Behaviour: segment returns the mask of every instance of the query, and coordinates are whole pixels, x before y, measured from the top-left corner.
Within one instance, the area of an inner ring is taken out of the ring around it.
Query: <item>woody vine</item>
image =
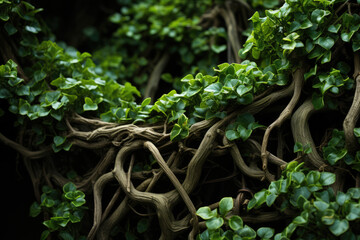
[[[173,52],[158,54],[152,72],[144,77],[149,79],[147,85],[141,85],[141,76],[135,83],[125,82],[113,77],[120,71],[109,64],[115,58],[105,59],[99,52],[93,55],[79,52],[70,47],[52,41],[49,33],[37,16],[41,10],[24,1],[0,1],[2,26],[0,38],[2,42],[1,55],[3,63],[0,67],[0,98],[6,109],[1,109],[2,117],[16,116],[17,138],[0,134],[1,142],[20,153],[33,185],[36,201],[31,207],[31,216],[43,214],[45,229],[40,238],[49,239],[53,236],[62,239],[108,239],[124,236],[128,239],[142,238],[155,239],[287,239],[299,237],[319,237],[352,239],[360,234],[356,227],[360,218],[360,158],[358,118],[360,111],[360,60],[359,5],[351,1],[311,1],[289,0],[279,5],[278,9],[256,11],[250,19],[252,27],[247,39],[241,42],[241,30],[245,32],[245,22],[235,17],[234,11],[244,12],[249,4],[232,2],[204,4],[205,10],[198,22],[187,21],[187,26],[180,25],[157,34],[177,46],[181,46],[183,36],[179,29],[190,29],[194,32],[200,26],[207,29],[212,25],[218,27],[220,18],[226,26],[226,36],[219,30],[209,32],[203,43],[219,53],[227,49],[228,63],[218,64],[211,75],[201,70],[172,80],[176,89],[154,99],[161,78],[169,80],[172,76],[162,74]],[[143,30],[128,30],[126,34],[140,41]],[[121,15],[113,14],[111,21],[125,25],[129,18],[122,19]],[[146,97],[139,101],[140,91],[136,88],[136,84],[143,88]],[[312,223],[317,225],[319,232],[309,231]],[[224,40],[227,44],[222,47],[215,44]],[[190,49],[184,49],[183,61]],[[150,32],[157,32],[155,26]]]

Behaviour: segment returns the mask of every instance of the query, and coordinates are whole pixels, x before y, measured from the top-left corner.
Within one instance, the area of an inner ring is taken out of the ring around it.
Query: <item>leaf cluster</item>
[[[339,166],[343,162],[350,166],[353,169],[360,172],[360,150],[355,152],[354,154],[349,153],[345,146],[345,140],[344,131],[340,131],[335,128],[332,133],[331,139],[328,141],[327,145],[323,147],[323,151],[324,159],[328,161],[332,166]],[[354,128],[354,134],[360,143],[360,128]]]
[[[217,209],[212,210],[208,207],[200,207],[196,214],[206,221],[206,230],[198,236],[198,239],[255,239],[257,235],[262,239],[290,239],[294,238],[317,239],[337,239],[338,236],[342,239],[355,239],[354,227],[358,224],[360,217],[360,192],[359,188],[351,188],[345,193],[339,191],[336,195],[332,188],[326,188],[335,182],[335,174],[327,172],[310,171],[295,161],[288,164],[279,180],[271,182],[268,189],[264,189],[256,193],[247,205],[248,211],[262,207],[265,203],[268,207],[274,206],[284,213],[290,212],[296,213],[289,225],[284,228],[281,232],[274,235],[274,229],[265,227],[258,229],[256,233],[252,228],[243,224],[241,217],[234,215],[225,216],[232,210],[233,202],[232,198],[223,198],[219,204],[219,215]],[[229,228],[226,232],[221,229],[225,222]]]
[[[49,236],[50,232],[59,231],[59,239],[85,239],[85,236],[81,237],[78,232],[78,230],[73,230],[76,229],[69,226],[72,224],[79,223],[82,219],[87,208],[83,205],[86,203],[85,198],[85,194],[81,191],[77,190],[75,185],[70,182],[63,186],[63,194],[56,190],[47,186],[43,186],[42,190],[43,192],[41,196],[40,205],[37,201],[33,203],[30,208],[30,216],[35,217],[39,215],[42,212],[46,213],[50,215],[49,220],[46,220],[42,223],[49,229],[44,231],[41,236],[41,239],[45,239]]]
[[[133,1],[123,2],[120,10],[109,16],[109,20],[116,28],[107,45],[94,53],[94,57],[95,61],[100,63],[97,69],[103,74],[122,82],[127,81],[131,81],[143,92],[152,70],[150,66],[155,64],[159,58],[159,54],[167,52],[171,54],[172,59],[180,59],[179,63],[171,60],[172,64],[176,64],[176,72],[167,67],[162,76],[162,80],[171,84],[178,90],[180,86],[179,78],[189,72],[199,71],[205,73],[211,73],[211,66],[215,65],[218,61],[220,53],[226,50],[225,38],[227,38],[224,27],[207,27],[205,28],[200,25],[201,17],[212,5],[212,1],[193,2],[173,1],[164,0],[160,1],[149,0],[147,1]]]

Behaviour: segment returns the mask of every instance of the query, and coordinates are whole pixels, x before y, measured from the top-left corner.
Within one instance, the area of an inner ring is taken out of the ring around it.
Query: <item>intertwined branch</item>
[[[76,186],[93,198],[93,223],[88,235],[88,239],[109,239],[110,230],[117,224],[122,223],[130,213],[142,214],[136,210],[137,206],[147,206],[155,212],[161,229],[160,239],[173,239],[180,235],[188,234],[188,239],[194,239],[199,230],[205,224],[197,222],[196,209],[207,201],[206,196],[199,195],[211,184],[224,182],[239,191],[231,193],[236,202],[234,213],[239,214],[246,221],[272,221],[283,218],[276,213],[259,213],[258,218],[243,211],[243,206],[259,188],[276,179],[287,162],[272,151],[271,145],[277,142],[279,138],[270,138],[275,126],[283,132],[290,131],[290,126],[286,122],[291,123],[291,133],[294,142],[309,144],[313,151],[303,158],[309,166],[319,169],[328,167],[317,150],[317,146],[312,137],[308,123],[311,116],[315,111],[310,99],[303,92],[303,68],[294,71],[292,83],[288,86],[259,97],[252,103],[228,113],[226,118],[218,120],[204,120],[191,126],[189,136],[180,142],[171,142],[168,137],[171,127],[164,123],[149,125],[119,124],[103,122],[96,119],[89,119],[75,114],[66,119],[68,130],[64,134],[73,145],[73,151],[82,151],[102,152],[94,167],[77,179]],[[49,184],[61,186],[69,181],[56,167],[53,160],[62,154],[53,154],[49,146],[41,150],[32,151],[0,134],[1,141],[23,155],[35,189],[39,189],[44,180]],[[251,113],[261,121],[262,113],[275,106],[281,106],[280,116],[263,131],[258,130],[246,142],[236,141],[231,142],[225,137],[224,132],[227,125],[236,119],[237,114]],[[145,160],[142,157],[152,155],[156,162],[151,170],[133,171],[134,165]],[[109,201],[105,201],[103,196],[105,187],[118,184]],[[356,101],[359,92],[357,86],[353,105],[344,120],[348,119],[359,110]],[[218,174],[215,179],[207,179],[215,167]],[[221,166],[223,161],[226,166],[233,166],[233,173],[229,173],[230,169]],[[183,206],[181,211],[187,214],[179,214],[178,206]],[[283,145],[291,149],[293,143]],[[86,161],[86,159],[78,159],[75,161]],[[39,200],[39,191],[35,191]],[[216,208],[216,202],[211,207]]]

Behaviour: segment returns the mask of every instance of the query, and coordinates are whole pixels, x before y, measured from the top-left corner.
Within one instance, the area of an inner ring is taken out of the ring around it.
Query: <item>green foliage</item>
[[[332,137],[331,138],[325,147],[323,147],[323,151],[324,157],[330,164],[331,165],[335,165],[339,166],[341,162],[345,162],[348,165],[353,169],[360,172],[360,150],[355,153],[355,155],[353,155],[349,153],[345,146],[345,138],[344,131],[340,131],[336,129],[334,129],[332,133]],[[354,129],[354,134],[357,138],[360,143],[359,127]]]
[[[235,215],[231,216],[227,216],[233,207],[233,199],[230,197],[226,197],[221,199],[219,203],[219,209],[212,210],[208,207],[202,207],[197,210],[197,215],[206,221],[206,225],[207,229],[196,237],[197,240],[205,240],[238,239],[255,239],[257,235],[262,239],[267,239],[272,237],[274,230],[270,228],[265,227],[259,228],[257,232],[247,225],[244,225],[241,217]],[[225,232],[223,229],[224,223],[227,229]]]
[[[256,124],[254,117],[250,114],[246,113],[248,114],[239,115],[234,123],[228,125],[226,133],[226,137],[230,140],[234,140],[240,138],[244,141],[246,141],[250,136],[253,130],[260,127],[265,127],[261,125],[257,123]]]
[[[30,216],[35,217],[39,215],[42,212],[49,214],[49,219],[44,221],[43,223],[48,229],[43,232],[40,239],[47,239],[50,233],[57,231],[59,235],[59,239],[69,240],[70,239],[85,239],[85,236],[80,236],[80,234],[76,228],[71,227],[72,224],[79,223],[83,217],[87,208],[83,205],[86,203],[85,198],[85,194],[81,191],[77,190],[75,185],[70,182],[63,186],[63,192],[62,194],[58,191],[47,186],[43,186],[40,205],[38,202],[34,202],[31,206],[30,211]]]
[[[231,215],[231,210],[233,206],[233,202],[232,198],[223,198],[219,204],[219,214],[217,209],[212,210],[208,207],[200,207],[196,214],[206,221],[206,225],[207,229],[198,236],[197,239],[255,239],[256,235],[262,239],[270,239],[274,236],[274,239],[300,239],[317,239],[325,237],[327,239],[334,239],[340,236],[344,239],[354,239],[358,236],[354,232],[360,218],[360,188],[351,188],[345,193],[339,191],[336,195],[331,188],[326,188],[335,182],[335,174],[327,172],[310,171],[295,161],[288,164],[279,180],[271,182],[268,188],[257,192],[247,205],[248,210],[261,208],[265,204],[269,207],[276,205],[280,205],[280,211],[286,211],[291,210],[298,214],[280,233],[274,234],[274,229],[263,227],[259,228],[256,232],[247,225],[243,226],[242,218],[236,215]],[[226,232],[222,229],[224,222],[226,225]],[[317,229],[317,231],[309,231],[310,228]]]
[[[309,144],[302,145],[301,143],[297,142],[296,142],[294,146],[294,151],[292,152],[296,153],[299,152],[303,154],[308,154],[312,152],[312,150]]]
[[[204,73],[211,73],[211,67],[217,63],[219,58],[218,54],[226,50],[227,46],[225,41],[226,37],[225,29],[221,27],[216,27],[204,28],[199,24],[201,15],[211,7],[212,1],[193,2],[175,1],[164,0],[160,1],[149,0],[147,1],[133,1],[123,2],[120,11],[109,16],[109,21],[117,28],[106,47],[100,49],[94,53],[94,60],[101,63],[97,66],[97,71],[112,78],[121,81],[132,81],[143,91],[152,71],[148,66],[157,61],[160,56],[153,56],[157,53],[162,53],[166,52],[171,54],[173,59],[179,59],[179,62],[172,61],[180,71],[180,73],[165,72],[162,76],[163,80],[172,84],[176,89],[180,89],[180,77],[184,74],[191,72],[200,71]]]
[[[324,64],[330,61],[332,48],[339,39],[338,34],[348,32],[352,37],[358,30],[351,24],[356,23],[357,14],[337,16],[329,14],[333,9],[334,1],[315,2],[311,1],[287,1],[279,10],[267,10],[262,18],[257,11],[252,18],[253,30],[241,51],[242,56],[247,56],[255,61],[246,60],[239,64],[220,64],[212,76],[199,73],[194,76],[190,74],[181,79],[181,92],[172,91],[158,99],[154,105],[149,105],[151,100],[146,99],[139,105],[135,101],[141,93],[127,81],[122,85],[116,82],[117,77],[124,79],[120,74],[105,70],[106,59],[94,58],[100,65],[95,64],[90,53],[80,53],[69,47],[62,47],[51,41],[40,41],[37,36],[42,30],[27,32],[32,42],[22,42],[23,47],[21,52],[32,57],[36,63],[25,71],[30,79],[26,81],[17,74],[15,63],[11,60],[0,68],[1,90],[0,97],[8,101],[10,111],[19,116],[18,122],[23,123],[25,119],[46,121],[46,129],[39,132],[38,138],[45,141],[47,132],[54,132],[53,122],[62,122],[55,131],[60,135],[65,115],[71,111],[82,113],[88,112],[108,122],[144,122],[151,123],[167,119],[169,123],[174,123],[170,136],[172,140],[180,140],[187,136],[189,127],[194,123],[203,119],[222,118],[226,116],[225,108],[231,104],[246,105],[252,103],[255,95],[259,94],[274,84],[282,86],[287,84],[293,68],[299,65],[292,59],[303,56],[314,60],[318,64]],[[188,31],[199,31],[197,18],[185,18],[179,10],[183,3],[176,3],[170,7],[164,7],[166,3],[156,4],[150,2],[134,4],[122,8],[121,13],[112,15],[109,19],[121,27],[115,32],[120,41],[126,41],[120,45],[112,44],[111,46],[127,49],[126,45],[138,40],[143,42],[144,47],[135,47],[141,56],[147,44],[151,44],[147,37],[156,41],[156,37],[168,40],[177,49],[182,48],[175,44],[185,44],[184,40],[192,36]],[[349,70],[345,63],[339,62],[337,69],[333,68],[330,72],[319,71],[317,65],[305,74],[306,79],[313,81],[312,87],[321,91],[313,93],[313,103],[316,108],[322,108],[328,91],[337,94],[352,87],[352,80],[347,77]],[[227,135],[230,140],[241,139],[246,140],[253,130],[261,126],[253,121],[244,124],[239,120],[227,128]],[[71,144],[67,143],[60,145],[55,143],[53,147],[55,151],[70,149]],[[126,67],[126,71],[116,64],[116,68],[133,76],[132,67]],[[149,60],[139,58],[139,64],[146,65]],[[121,53],[123,58],[133,62],[126,53]],[[339,25],[333,24],[335,18],[341,19]],[[155,48],[165,48],[159,41]],[[201,4],[202,12],[209,5]],[[197,52],[193,49],[184,52]],[[111,64],[118,62],[112,59]],[[27,29],[19,29],[22,33]],[[195,11],[190,7],[189,12]],[[167,75],[167,79],[173,78]]]
[[[152,0],[124,3],[119,13],[110,16],[109,21],[118,27],[106,46],[91,54],[86,52],[82,53],[71,47],[57,43],[36,15],[41,9],[37,9],[28,2],[2,0],[0,4],[0,18],[6,37],[20,39],[16,54],[21,59],[18,66],[12,58],[0,66],[0,100],[7,103],[9,112],[17,116],[15,125],[24,125],[31,122],[30,127],[34,134],[33,148],[47,144],[52,146],[54,152],[71,149],[71,144],[63,133],[66,128],[66,119],[74,113],[100,118],[104,121],[122,123],[152,123],[164,121],[171,126],[170,141],[180,141],[188,136],[191,125],[204,119],[225,118],[230,106],[241,107],[252,103],[256,97],[273,87],[281,87],[290,84],[293,71],[299,67],[309,69],[303,76],[311,89],[312,102],[316,110],[323,108],[338,108],[333,96],[345,93],[353,88],[353,81],[349,75],[351,67],[333,56],[334,49],[347,43],[355,53],[360,49],[360,15],[336,10],[342,0],[286,0],[279,9],[256,12],[251,18],[253,30],[239,53],[245,60],[240,63],[221,63],[211,72],[211,67],[218,63],[218,55],[226,50],[224,28],[209,28],[205,30],[199,25],[200,17],[211,5],[213,1],[205,1],[200,4],[196,1],[189,2],[164,0],[157,2]],[[360,188],[350,188],[345,192],[334,192],[329,186],[335,182],[335,174],[306,169],[294,160],[288,164],[280,179],[271,182],[268,188],[258,191],[246,206],[250,212],[266,207],[279,208],[283,212],[290,210],[297,214],[282,232],[276,234],[273,228],[261,227],[256,231],[243,223],[241,217],[232,215],[233,198],[223,198],[219,204],[219,209],[200,208],[196,214],[205,220],[207,229],[196,239],[289,239],[295,237],[304,239],[333,238],[353,239],[357,237],[353,230],[360,221]],[[58,230],[61,239],[81,239],[80,233],[71,231],[70,225],[80,222],[84,215],[85,195],[69,182],[63,188],[63,193],[44,186],[41,202],[32,204],[30,215],[35,217],[43,211],[51,216],[43,224],[49,229],[43,232],[42,239],[46,239],[50,232]],[[151,98],[144,99],[140,104],[136,102],[141,95],[140,91],[128,81],[132,80],[142,91],[154,65],[165,51],[181,61],[174,63],[183,79],[166,72],[161,79],[173,83],[176,89],[164,94],[151,105]],[[353,155],[346,150],[344,132],[335,129],[329,142],[322,149],[323,157],[333,167],[343,167],[343,161],[353,170],[360,171],[360,150]],[[255,129],[262,127],[251,114],[243,114],[227,126],[225,135],[230,140],[247,140]],[[302,155],[311,153],[312,149],[307,145],[295,143],[294,152]],[[149,222],[142,219],[137,223],[137,233],[145,233],[149,227]],[[252,1],[253,5],[261,4],[266,8],[273,8],[279,1],[265,1]],[[360,138],[360,128],[354,128],[355,137]],[[127,239],[135,239],[130,231],[125,234]],[[307,231],[314,227],[320,231]],[[0,116],[6,112],[0,108]]]
[[[351,37],[359,30],[359,15],[345,13],[340,16],[333,14],[335,3],[342,1],[285,1],[284,5],[278,9],[265,11],[265,16],[261,17],[257,11],[251,19],[254,27],[253,31],[240,51],[240,56],[260,61],[259,65],[263,67],[267,70],[273,70],[278,64],[283,68],[277,68],[278,71],[271,71],[273,75],[283,78],[284,70],[294,67],[291,59],[305,57],[310,60],[314,60],[315,67],[311,68],[309,72],[305,74],[305,79],[311,78],[313,87],[321,91],[313,93],[313,104],[317,110],[325,106],[324,98],[328,90],[333,94],[338,94],[352,87],[353,80],[348,77],[349,68],[344,62],[338,62],[337,67],[325,72],[317,72],[317,68],[318,64],[325,64],[330,62],[332,50],[340,41],[352,43],[353,52],[359,50],[359,40]],[[285,62],[280,65],[275,62]],[[290,61],[290,64],[284,63]]]
[[[352,213],[353,208],[359,207],[358,188],[350,188],[347,193],[339,192],[335,194],[332,188],[324,188],[335,182],[335,174],[327,172],[310,171],[303,168],[303,164],[299,164],[296,162],[290,162],[287,166],[280,179],[271,183],[268,189],[265,189],[255,194],[253,199],[248,203],[248,209],[257,208],[261,207],[265,202],[268,207],[273,205],[279,196],[283,196],[281,204],[281,210],[285,212],[288,208],[296,210],[299,214],[292,221],[282,232],[275,235],[275,239],[280,239],[284,237],[289,240],[293,235],[304,238],[318,238],[325,234],[332,238],[338,237],[343,234],[344,237],[355,236],[350,226],[355,226],[357,221],[360,217],[356,210]],[[322,232],[309,232],[307,229],[314,226],[318,229],[322,229]],[[351,225],[351,221],[356,221],[352,224]]]

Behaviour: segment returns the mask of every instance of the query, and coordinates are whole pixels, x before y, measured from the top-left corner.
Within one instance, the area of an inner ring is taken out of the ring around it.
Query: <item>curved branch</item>
[[[279,166],[282,168],[287,164],[287,162],[276,156],[269,152],[267,152],[268,156],[268,160],[269,162]],[[252,139],[248,139],[247,141],[251,144],[256,151],[255,154],[261,156],[261,145],[256,141]]]
[[[227,28],[228,37],[230,42],[230,45],[233,51],[233,55],[236,63],[241,63],[240,56],[239,58],[238,51],[239,51],[241,47],[238,35],[237,29],[237,25],[233,11],[231,9],[230,2],[226,0],[225,6],[226,4],[226,10],[221,8],[219,9],[220,15],[224,18]],[[228,58],[229,60],[229,55]]]
[[[170,56],[169,52],[165,52],[155,66],[148,80],[144,95],[144,99],[148,97],[151,97],[153,103],[155,95],[156,91],[158,88],[161,75],[168,62]]]
[[[240,170],[242,173],[250,177],[260,179],[264,179],[265,177],[265,172],[263,171],[259,171],[249,167],[244,161],[238,148],[236,145],[237,144],[232,144],[230,151],[232,157],[236,165]],[[225,136],[224,135],[223,141],[224,145],[230,144],[229,143],[229,142]]]
[[[49,146],[41,150],[36,151],[32,151],[21,145],[11,140],[6,137],[1,133],[0,134],[0,141],[1,141],[6,145],[12,148],[18,152],[25,157],[31,159],[39,159],[44,157],[52,153],[53,152],[51,146]]]
[[[102,201],[101,203],[102,196],[102,192],[104,188],[104,184],[105,186],[110,180],[114,179],[114,175],[110,172],[101,176],[95,183],[93,188],[94,202],[94,216],[93,225],[87,237],[88,240],[92,240],[94,238],[98,228],[101,222],[102,216]]]
[[[193,237],[198,231],[198,221],[196,213],[196,209],[191,200],[189,196],[175,175],[170,169],[162,157],[159,151],[154,144],[148,141],[144,143],[144,145],[152,154],[157,161],[160,166],[173,184],[176,189],[179,193],[192,216],[193,218],[192,217],[193,231],[192,229]]]
[[[307,99],[295,112],[292,117],[291,122],[291,126],[293,137],[295,142],[298,142],[304,145],[309,144],[312,150],[307,156],[309,160],[312,165],[319,169],[327,166],[324,161],[318,153],[314,142],[311,135],[308,123],[310,117],[315,111],[314,107],[312,103],[311,99]]]
[[[263,139],[261,150],[261,156],[263,164],[263,166],[262,167],[264,171],[267,167],[267,161],[268,157],[267,150],[268,140],[271,132],[273,128],[278,127],[282,125],[284,121],[290,117],[300,97],[303,84],[304,80],[304,70],[301,68],[296,70],[294,74],[294,78],[293,82],[295,83],[293,96],[292,97],[290,101],[286,107],[281,113],[279,117],[270,125],[268,127],[265,132]]]
[[[97,235],[97,239],[110,239],[109,235],[110,235],[111,231],[116,224],[123,218],[126,216],[130,209],[128,206],[129,197],[125,195],[125,197],[114,211],[110,217],[108,218],[103,222],[98,230]],[[149,178],[142,182],[136,189],[140,191],[145,190],[151,180],[151,178]]]
[[[355,88],[355,92],[352,104],[343,122],[343,126],[345,137],[345,142],[347,150],[351,153],[355,153],[356,150],[359,149],[359,145],[356,138],[355,139],[354,130],[355,126],[359,118],[360,112],[360,57],[358,53],[355,53],[354,60],[354,65],[355,69],[354,73],[356,86]]]
[[[174,190],[164,194],[154,193],[142,192],[136,189],[132,183],[130,183],[130,191],[127,191],[127,174],[123,167],[125,161],[130,154],[135,151],[142,149],[144,146],[145,141],[137,140],[132,142],[132,143],[122,147],[118,153],[115,160],[115,165],[113,173],[120,185],[129,198],[142,203],[149,204],[155,207],[159,221],[162,233],[160,239],[164,239],[169,240],[174,238],[174,233],[184,230],[188,228],[188,223],[185,218],[185,220],[175,221],[174,217],[171,211],[173,203],[175,203],[179,196],[178,192]]]

